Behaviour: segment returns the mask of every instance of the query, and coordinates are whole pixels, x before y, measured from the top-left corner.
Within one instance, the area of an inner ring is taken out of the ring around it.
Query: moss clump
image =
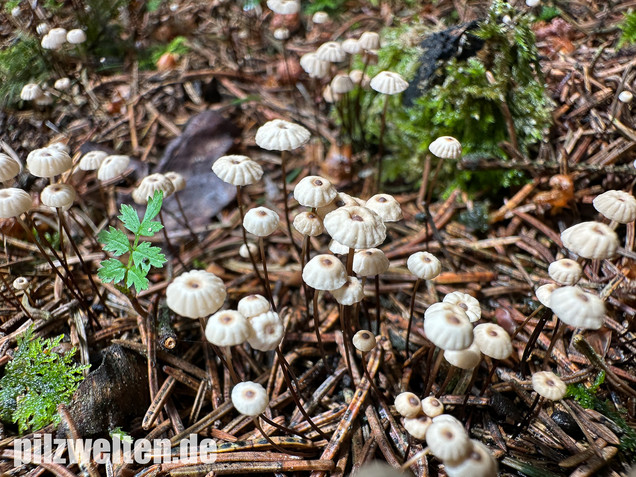
[[[42,83],[50,78],[49,66],[41,52],[39,40],[33,36],[25,34],[19,34],[8,47],[0,51],[0,107],[4,108],[19,101],[22,87],[29,82]]]
[[[636,42],[636,12],[631,10],[625,14],[622,22],[618,25],[621,31],[621,34],[618,43],[619,48],[626,45],[631,45]]]

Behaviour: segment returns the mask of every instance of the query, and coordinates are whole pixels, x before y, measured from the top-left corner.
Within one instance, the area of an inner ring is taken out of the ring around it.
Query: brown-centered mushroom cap
[[[30,195],[22,189],[14,188],[6,188],[4,189],[0,189],[0,218],[11,218],[16,217],[29,210],[32,206],[32,200]]]
[[[334,290],[339,288],[345,284],[347,280],[347,275],[343,264],[333,255],[322,254],[314,257],[305,265],[301,276],[307,285],[317,290]]]
[[[386,227],[380,217],[374,212],[364,207],[356,206],[350,206],[336,209],[325,216],[324,223],[326,231],[333,239],[350,248],[355,249],[363,249],[375,247],[383,243],[386,237]]]

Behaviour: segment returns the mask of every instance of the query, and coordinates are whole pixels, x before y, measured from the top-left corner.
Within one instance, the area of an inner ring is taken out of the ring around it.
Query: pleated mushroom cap
[[[544,371],[540,372],[537,372],[532,375],[532,386],[535,392],[536,392],[541,396],[547,399],[554,401],[562,399],[565,397],[567,389],[566,384],[556,375],[552,372],[548,371]]]
[[[147,204],[149,199],[153,197],[156,191],[160,191],[163,193],[163,197],[166,198],[174,192],[174,187],[172,181],[160,173],[154,173],[143,178],[137,187],[132,193],[132,197],[135,203],[140,204]]]
[[[636,199],[629,193],[619,190],[610,190],[596,197],[593,201],[594,208],[605,217],[619,223],[626,224],[636,220]]]
[[[231,396],[232,403],[237,411],[242,414],[248,416],[257,416],[265,411],[269,403],[269,399],[266,391],[262,385],[249,381],[239,383],[232,389]]]
[[[403,218],[401,208],[399,202],[392,196],[388,194],[376,194],[366,201],[365,206],[378,214],[384,222],[397,222]]]
[[[346,53],[341,47],[340,43],[333,41],[329,41],[324,43],[317,49],[316,54],[318,59],[332,63],[337,63],[346,60]]]
[[[50,178],[65,172],[72,167],[72,160],[68,153],[52,148],[42,148],[31,151],[27,157],[27,168],[32,175],[37,177]]]
[[[30,83],[24,85],[22,89],[20,94],[20,98],[25,101],[31,101],[40,98],[44,94],[42,90],[38,84]]]
[[[259,237],[262,237],[270,235],[275,231],[278,226],[280,220],[278,214],[272,210],[262,207],[258,207],[251,209],[245,214],[243,222],[245,230]]]
[[[294,228],[303,235],[308,236],[320,236],[324,231],[324,225],[317,213],[311,212],[301,212],[294,217],[293,224]]]
[[[362,301],[364,297],[364,292],[360,280],[354,277],[347,277],[347,282],[339,288],[331,291],[331,293],[339,304],[349,306]]]
[[[374,32],[367,31],[362,33],[358,41],[362,49],[367,50],[377,50],[381,47],[380,41],[380,37],[378,33]]]
[[[360,330],[353,335],[352,341],[355,348],[360,351],[364,353],[369,352],[375,348],[377,343],[374,335],[370,331],[366,330]]]
[[[326,231],[333,239],[350,248],[355,249],[363,249],[375,247],[383,243],[386,237],[386,227],[380,217],[374,212],[364,207],[356,206],[350,206],[336,209],[325,216],[324,223]]]
[[[498,473],[498,466],[496,461],[486,446],[477,440],[471,440],[472,447],[470,452],[465,459],[452,465],[445,463],[445,471],[449,477],[497,477]]]
[[[184,273],[173,280],[168,286],[166,290],[166,302],[169,308],[174,312],[184,317],[195,319],[205,317],[214,313],[223,305],[226,297],[226,289],[223,281],[214,274],[201,270],[193,270]]]
[[[107,181],[116,178],[125,172],[130,162],[130,157],[126,155],[108,155],[103,161],[97,172],[97,178],[101,181]]]
[[[441,401],[433,396],[429,396],[421,401],[422,410],[427,417],[432,418],[439,416],[444,413],[444,406]]]
[[[475,298],[468,294],[456,291],[446,295],[443,300],[444,303],[450,303],[460,307],[466,314],[472,323],[479,321],[481,317],[481,309],[479,301]]]
[[[370,82],[370,87],[381,94],[392,95],[398,94],[404,91],[408,88],[408,82],[403,79],[402,76],[397,73],[388,71],[382,71],[372,78]]]
[[[247,341],[251,331],[249,323],[245,317],[237,311],[231,310],[221,310],[210,316],[207,322],[205,330],[205,336],[208,341],[216,346],[232,346],[239,345]]]
[[[317,290],[336,290],[345,284],[347,280],[347,275],[343,264],[335,256],[324,254],[313,257],[305,266],[302,273],[302,277],[307,285]]]
[[[461,350],[444,350],[444,358],[452,365],[461,369],[470,370],[475,368],[479,363],[481,359],[481,353],[479,348],[476,343],[473,342],[468,348]]]
[[[270,311],[270,304],[268,300],[263,296],[258,294],[253,294],[245,297],[241,299],[238,303],[238,311],[244,316],[248,319],[262,314]]]
[[[21,164],[6,154],[0,153],[0,182],[5,182],[9,181],[13,179],[20,173],[21,169]]]
[[[446,464],[455,464],[464,460],[470,453],[472,449],[472,444],[466,432],[462,426],[451,422],[433,421],[426,433],[426,442],[432,454]]]
[[[68,145],[62,142],[57,141],[59,142],[54,142],[45,147],[49,149],[53,149],[64,152],[68,154],[70,153],[70,149]]]
[[[268,150],[287,151],[295,149],[300,147],[309,141],[311,135],[309,131],[300,125],[279,119],[275,119],[266,123],[258,129],[255,138],[257,145],[262,148]]]
[[[411,255],[410,255],[407,261],[407,267],[411,273],[420,279],[429,280],[438,276],[441,272],[441,263],[436,257],[428,252],[417,252]]]
[[[16,217],[29,210],[32,206],[32,200],[30,195],[22,189],[14,188],[6,188],[4,189],[0,189],[0,218],[11,218]]]
[[[306,54],[301,57],[299,63],[302,69],[312,78],[318,78],[318,79],[326,77],[328,75],[330,68],[330,63],[327,61],[320,60],[315,52],[311,52]]]
[[[251,332],[247,340],[251,347],[260,351],[270,351],[276,349],[283,337],[284,333],[284,326],[278,314],[272,311],[268,311],[253,317],[248,320],[251,327]]]
[[[164,173],[165,177],[169,179],[172,182],[175,193],[185,189],[187,183],[184,177],[178,172],[171,171]]]
[[[239,249],[239,255],[243,258],[249,259],[251,255],[257,262],[259,259],[259,253],[257,245],[249,241],[247,245],[243,244],[241,246]]]
[[[263,174],[263,169],[259,164],[248,157],[243,155],[226,155],[218,158],[212,165],[212,170],[222,181],[235,186],[245,186],[253,184],[259,180]]]
[[[323,207],[332,202],[336,197],[338,193],[330,181],[319,176],[308,176],[300,180],[294,189],[294,197],[302,206],[316,208]]]
[[[457,159],[461,157],[462,149],[461,143],[453,137],[449,136],[443,136],[434,140],[429,146],[429,151],[438,158],[447,159]]]
[[[425,440],[427,431],[432,423],[432,420],[427,416],[423,415],[404,419],[404,428],[410,435],[416,439],[421,440]]]
[[[357,54],[358,54],[362,51],[362,47],[360,45],[358,40],[356,39],[350,38],[344,40],[341,45],[342,49],[347,53],[352,55]]]
[[[55,36],[51,34],[52,30],[46,34],[42,37],[41,41],[41,45],[43,49],[54,50],[58,50],[64,45],[66,41],[65,37],[61,40]]]
[[[454,310],[441,307],[431,312],[429,307],[425,315],[424,324],[424,330],[427,337],[430,341],[438,347],[444,350],[459,350],[467,348],[473,341],[473,327],[467,315],[458,307]]]
[[[577,224],[565,230],[561,234],[561,239],[565,247],[572,252],[582,257],[590,259],[603,259],[610,258],[614,256],[618,247],[618,238],[616,232],[603,223],[590,221]]]
[[[348,74],[336,74],[330,83],[332,92],[338,94],[346,94],[354,89],[354,84]]]
[[[397,411],[401,416],[408,418],[412,418],[418,416],[422,412],[420,399],[414,393],[410,392],[402,392],[396,396],[394,403]]]
[[[87,153],[82,156],[77,167],[81,170],[88,171],[98,170],[101,165],[105,159],[108,155],[105,151],[95,150]]]
[[[267,0],[267,7],[275,13],[283,15],[290,15],[298,13],[300,9],[300,2],[297,0]]]
[[[317,212],[320,217],[324,219],[327,214],[339,208],[349,206],[364,206],[365,202],[362,200],[342,192],[338,192],[337,195],[333,201],[325,206],[317,208]]]
[[[550,307],[560,320],[571,327],[595,330],[601,328],[604,322],[605,310],[604,302],[598,297],[590,293],[584,292],[581,288],[574,286],[566,286],[558,289],[553,292],[550,299]]]
[[[555,290],[559,288],[559,285],[551,283],[540,286],[536,289],[535,294],[540,303],[546,307],[550,308],[550,302],[552,294]]]
[[[569,259],[562,259],[553,262],[549,265],[548,272],[549,276],[555,281],[560,284],[569,286],[574,285],[580,280],[582,273],[582,268],[576,261]]]
[[[48,33],[47,34],[54,40],[63,44],[66,40],[67,34],[67,30],[63,28],[59,27],[51,29],[50,29]]]
[[[65,211],[71,207],[76,197],[76,191],[72,186],[67,184],[58,183],[47,186],[43,189],[40,195],[40,199],[43,204],[49,207],[55,208],[59,208]]]
[[[354,254],[353,267],[353,271],[359,276],[366,277],[379,275],[387,271],[390,264],[388,259],[382,250],[375,248],[359,250]]]
[[[491,323],[486,323],[475,326],[474,330],[474,340],[481,352],[481,353],[494,359],[507,359],[512,353],[512,347],[510,335],[501,326]]]

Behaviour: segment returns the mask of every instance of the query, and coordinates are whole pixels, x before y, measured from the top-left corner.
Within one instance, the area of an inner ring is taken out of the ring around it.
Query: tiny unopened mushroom
[[[135,203],[140,204],[147,204],[149,199],[153,197],[156,191],[162,192],[164,198],[170,196],[174,191],[174,187],[172,181],[160,173],[154,173],[143,178],[137,187],[132,193],[132,197]]]
[[[458,306],[456,310],[445,309],[441,308],[432,312],[427,312],[424,321],[424,330],[428,339],[434,344],[440,348],[446,350],[459,350],[467,348],[473,341],[473,327],[468,317]]]
[[[468,294],[457,291],[445,295],[443,299],[443,303],[450,303],[460,307],[467,315],[471,322],[477,322],[481,317],[481,309],[479,301],[475,298]]]
[[[411,255],[410,255],[407,261],[407,266],[410,272],[419,279],[428,280],[432,279],[439,275],[441,271],[441,263],[436,257],[428,252],[417,252]]]
[[[378,50],[380,47],[380,37],[378,33],[374,32],[367,31],[362,33],[358,41],[362,49],[367,50]]]
[[[300,180],[294,189],[294,197],[302,206],[316,208],[323,207],[329,204],[336,198],[337,194],[336,190],[329,180],[318,176],[308,176]]]
[[[212,171],[223,181],[235,186],[245,186],[253,184],[259,180],[263,174],[263,169],[257,162],[244,155],[226,155],[218,158],[212,165]]]
[[[242,314],[237,311],[231,310],[223,310],[215,313],[208,319],[205,330],[206,339],[211,343],[220,347],[226,347],[239,345],[245,342],[250,335],[250,326],[248,321]]]
[[[363,353],[366,353],[371,351],[375,348],[377,344],[375,336],[370,331],[366,330],[360,330],[353,335],[352,341],[355,348]]]
[[[429,396],[421,401],[422,410],[427,417],[433,418],[440,415],[444,413],[444,406],[441,401],[433,396]]]
[[[600,222],[582,222],[567,229],[561,233],[561,239],[565,247],[572,252],[582,257],[590,259],[603,259],[610,258],[614,256],[618,247],[618,238],[616,232],[606,225]]]
[[[426,433],[426,442],[432,454],[446,464],[452,465],[463,461],[470,453],[472,449],[472,444],[466,432],[463,427],[452,422],[444,421],[433,421]]]
[[[413,418],[417,416],[422,413],[421,403],[420,399],[412,392],[402,392],[396,396],[394,403],[397,411],[400,415],[406,418]]]
[[[569,285],[567,286],[575,285],[580,280],[582,273],[582,268],[576,261],[569,259],[561,259],[551,263],[548,268],[548,274],[553,280],[562,285]]]
[[[36,99],[40,97],[44,94],[42,90],[38,84],[31,83],[24,85],[22,89],[20,94],[20,98],[25,101],[31,101]]]
[[[347,280],[347,273],[341,261],[331,255],[324,254],[313,257],[305,266],[302,273],[302,277],[307,285],[317,290],[334,290],[343,286]]]
[[[578,328],[595,330],[601,328],[604,322],[605,310],[604,302],[598,296],[585,292],[581,288],[574,286],[566,286],[558,289],[553,292],[550,299],[550,307],[560,320],[566,324]]]
[[[93,150],[83,155],[80,160],[78,166],[79,170],[90,171],[97,170],[101,165],[105,159],[109,155],[105,151],[97,150]]]
[[[550,400],[554,401],[563,399],[565,397],[567,389],[566,384],[560,378],[550,371],[544,371],[540,372],[537,372],[532,375],[532,386],[535,392],[541,396]]]
[[[284,331],[284,327],[282,321],[277,313],[271,311],[267,311],[258,315],[251,317],[248,321],[252,330],[247,340],[251,347],[260,351],[270,351],[276,349],[283,337]]]
[[[472,370],[480,363],[481,357],[481,353],[479,348],[476,343],[473,342],[468,348],[461,350],[444,350],[444,358],[452,365],[458,368],[466,370]]]
[[[551,283],[545,284],[539,287],[535,290],[535,294],[540,303],[546,307],[550,308],[550,302],[552,294],[555,290],[559,288],[559,285]]]
[[[388,194],[377,194],[366,200],[365,207],[370,209],[377,213],[381,217],[384,222],[397,222],[403,218],[401,208],[399,202],[392,196]]]
[[[204,317],[216,312],[222,306],[226,296],[226,289],[222,280],[212,273],[201,270],[193,270],[184,273],[175,278],[168,286],[166,290],[166,302],[168,307],[174,312],[182,316],[195,319]]]
[[[42,191],[40,195],[41,202],[45,205],[49,207],[62,209],[64,211],[68,210],[72,205],[75,199],[76,195],[75,189],[71,185],[67,184],[57,183],[58,184],[47,185]]]
[[[11,218],[19,216],[30,209],[32,206],[32,200],[30,195],[22,189],[14,188],[6,188],[4,189],[0,189],[0,218]]]
[[[57,90],[60,91],[67,91],[71,86],[71,82],[70,78],[66,77],[64,77],[56,80],[53,87]]]
[[[287,40],[290,36],[290,32],[288,28],[282,27],[280,28],[276,28],[273,33],[273,35],[276,40],[283,41]]]
[[[256,294],[251,294],[239,300],[237,308],[240,313],[248,319],[270,311],[270,303],[264,296]]]
[[[611,190],[598,195],[593,201],[593,205],[595,209],[605,217],[613,221],[623,224],[627,224],[636,220],[636,198],[632,195],[624,191],[618,190]]]
[[[413,438],[424,441],[426,438],[426,434],[432,422],[429,416],[424,415],[422,416],[417,416],[410,418],[404,418],[404,428]]]
[[[471,440],[471,449],[466,458],[455,464],[445,463],[445,471],[449,477],[497,477],[498,473],[498,467],[497,462],[484,444],[476,440]]]
[[[461,143],[453,137],[449,136],[443,136],[434,140],[429,146],[430,152],[437,157],[443,159],[457,159],[461,157],[462,149]]]
[[[634,94],[629,91],[625,90],[620,92],[618,96],[618,100],[623,103],[627,104],[631,103],[633,99],[633,95]]]
[[[98,180],[103,181],[113,180],[125,172],[130,162],[130,157],[126,155],[108,155],[103,161],[98,170],[97,175]]]
[[[346,53],[338,42],[333,41],[329,41],[324,43],[317,49],[316,54],[318,58],[323,61],[327,61],[331,63],[336,63],[346,60]]]
[[[328,22],[330,18],[328,13],[324,11],[316,11],[312,16],[312,22],[315,24],[323,24]]]
[[[331,291],[331,293],[338,303],[342,305],[349,306],[361,302],[364,297],[364,293],[362,285],[359,279],[349,276],[344,284],[339,288]]]
[[[20,172],[22,168],[21,164],[16,160],[6,154],[0,153],[0,182],[7,182],[15,178]]]
[[[232,403],[237,411],[246,416],[257,416],[264,412],[267,408],[269,401],[266,390],[260,384],[249,381],[236,384],[232,390],[231,397]]]
[[[245,215],[243,223],[245,230],[259,237],[262,237],[270,235],[275,231],[278,226],[280,220],[277,213],[272,210],[264,207],[257,207],[249,210]]]
[[[44,23],[39,23],[36,28],[36,33],[37,31],[38,35],[44,35],[50,31],[50,27],[48,24]]]
[[[249,259],[250,257],[251,256],[255,258],[258,256],[258,246],[252,242],[248,242],[247,245],[243,243],[239,249],[239,254],[242,258]]]
[[[364,207],[356,206],[349,206],[336,209],[325,216],[324,223],[327,233],[334,239],[351,249],[363,249],[375,247],[383,243],[386,237],[386,227],[380,217],[374,212]]]
[[[66,35],[66,41],[71,44],[81,44],[85,42],[87,38],[85,32],[80,29],[71,29]]]
[[[324,226],[322,221],[316,212],[301,212],[294,217],[293,224],[294,228],[303,235],[306,236],[312,237],[320,235],[324,232]]]
[[[494,359],[502,360],[508,358],[512,353],[512,345],[510,335],[501,326],[491,323],[484,323],[474,327],[474,340],[481,352],[481,353]]]
[[[27,168],[31,174],[37,177],[51,178],[69,170],[72,166],[72,160],[68,153],[54,148],[41,148],[31,151],[27,157]]]

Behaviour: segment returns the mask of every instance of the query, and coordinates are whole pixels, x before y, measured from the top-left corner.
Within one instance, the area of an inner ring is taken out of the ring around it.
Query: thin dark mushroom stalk
[[[414,285],[411,295],[410,303],[409,308],[409,317],[406,336],[405,345],[406,358],[408,359],[410,355],[410,337],[412,326],[413,319],[414,315],[414,310],[416,295],[419,288],[422,280],[419,278],[417,278]]]
[[[264,242],[264,238],[259,236],[258,238],[258,242],[264,278],[265,287],[265,291],[268,298],[274,311],[277,311],[276,305],[274,301],[268,272],[267,267],[267,258],[265,252]]]
[[[320,333],[320,322],[319,315],[318,300],[319,290],[313,289],[313,298],[312,300],[314,329],[316,337],[319,350],[324,363],[328,370],[331,371],[327,358],[322,339]]]
[[[289,198],[289,194],[287,186],[286,155],[287,151],[281,151],[281,170],[282,178],[281,178],[283,190],[284,200],[284,209],[286,228],[289,239],[296,254],[300,254],[298,247],[293,238],[292,228],[290,219],[289,204],[288,205]]]
[[[259,421],[259,417],[264,419],[269,424],[277,427],[281,427],[261,414],[260,416],[253,417],[253,421],[256,427],[259,431],[265,440],[275,449],[279,452],[286,454],[294,455],[300,457],[306,457],[314,455],[313,453],[303,452],[295,450],[288,450],[282,447],[278,444],[272,440],[272,439],[263,429]]]
[[[368,363],[367,356],[377,345],[375,337],[372,333],[366,330],[360,330],[353,336],[352,341],[353,345],[361,353],[361,361],[363,372],[377,396],[383,402],[387,404],[383,395],[377,387],[373,378],[368,371]]]
[[[244,220],[244,215],[242,195],[242,186],[236,186],[237,190],[237,203],[239,211],[239,215],[241,224],[241,229],[243,242],[247,250],[252,267],[254,272],[266,293],[267,294],[267,285],[260,273],[257,266],[255,258],[248,244],[246,232],[245,228],[243,224]]]
[[[174,246],[170,239],[165,223],[162,210],[160,208],[159,213],[159,219],[162,225],[162,233],[167,245],[170,252],[178,261],[181,266],[182,266],[185,271],[189,270],[189,267],[185,264],[180,255],[180,251]]]
[[[191,238],[197,246],[200,242],[197,236],[191,226],[187,215],[181,203],[179,191],[175,190],[174,194],[175,200],[177,204],[178,209],[183,219],[184,225],[188,231]]]

